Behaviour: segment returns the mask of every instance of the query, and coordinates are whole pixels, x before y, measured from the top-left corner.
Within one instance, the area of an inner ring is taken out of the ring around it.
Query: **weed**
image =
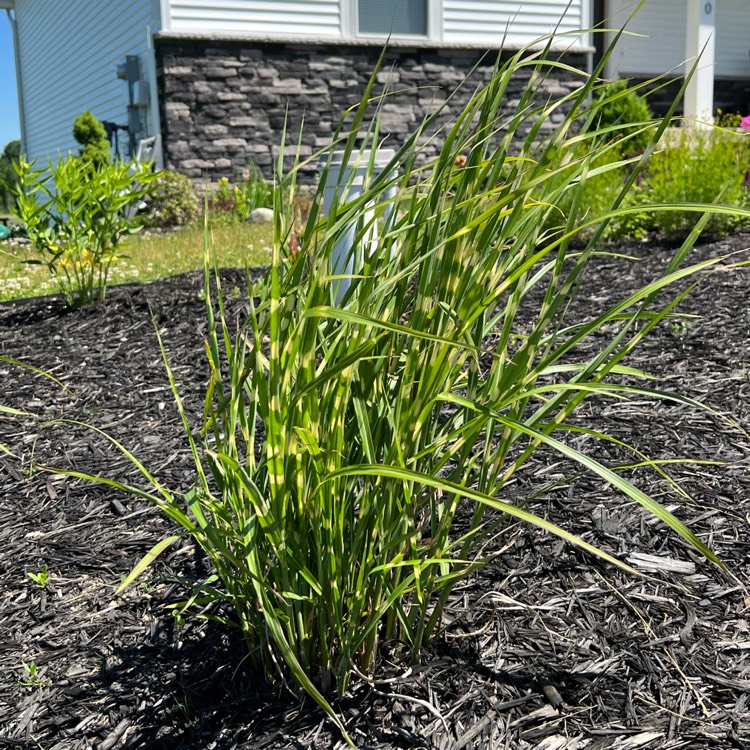
[[[27,576],[40,588],[45,588],[49,581],[49,575],[46,563],[38,573],[27,572]]]
[[[37,664],[33,661],[29,662],[22,662],[22,667],[24,671],[24,676],[19,681],[19,685],[23,687],[34,688],[42,688],[50,685],[50,680],[42,675]]]

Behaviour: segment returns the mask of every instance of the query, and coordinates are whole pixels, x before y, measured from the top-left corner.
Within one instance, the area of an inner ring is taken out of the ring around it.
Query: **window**
[[[428,36],[428,29],[427,8],[428,0],[358,0],[358,31],[360,35],[375,35]]]

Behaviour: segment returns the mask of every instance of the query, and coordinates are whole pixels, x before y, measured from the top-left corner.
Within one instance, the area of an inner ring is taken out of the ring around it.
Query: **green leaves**
[[[17,167],[16,212],[35,248],[56,279],[69,305],[80,306],[105,297],[110,266],[121,257],[120,248],[131,234],[140,228],[133,218],[134,208],[146,193],[151,182],[159,176],[148,165],[106,161],[92,162],[72,155],[55,163],[50,162],[47,170],[34,170],[34,165],[21,158]]]

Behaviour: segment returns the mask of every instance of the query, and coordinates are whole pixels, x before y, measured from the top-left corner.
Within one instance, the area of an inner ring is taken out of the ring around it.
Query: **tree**
[[[83,146],[79,154],[84,160],[89,161],[97,168],[111,159],[110,142],[103,124],[89,111],[84,111],[75,121],[73,128],[73,135],[77,142]]]
[[[21,151],[21,144],[20,140],[13,140],[6,144],[0,157],[0,210],[7,211],[11,210],[14,206],[15,202],[12,194],[12,190],[17,183],[17,177],[14,165],[18,163]]]

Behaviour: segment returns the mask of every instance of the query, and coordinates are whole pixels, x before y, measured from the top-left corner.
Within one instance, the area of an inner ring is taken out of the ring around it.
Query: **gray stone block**
[[[181,167],[188,170],[197,169],[209,169],[213,168],[217,164],[213,161],[198,159],[188,159],[180,162]]]
[[[240,75],[236,69],[214,66],[216,67],[210,67],[205,69],[204,74],[208,79],[224,79]]]
[[[213,124],[206,125],[201,129],[204,135],[209,138],[214,138],[225,135],[227,134],[229,129],[226,125],[217,123]]]
[[[164,69],[164,75],[169,78],[176,77],[192,77],[194,73],[192,66],[180,66],[176,65],[176,66],[169,67]]]
[[[213,142],[216,147],[226,148],[228,149],[245,148],[247,145],[247,141],[242,138],[225,138],[217,140]]]
[[[234,117],[230,118],[229,123],[231,127],[238,127],[242,128],[253,127],[257,127],[258,121],[255,117],[249,116],[241,116],[239,117]]]

